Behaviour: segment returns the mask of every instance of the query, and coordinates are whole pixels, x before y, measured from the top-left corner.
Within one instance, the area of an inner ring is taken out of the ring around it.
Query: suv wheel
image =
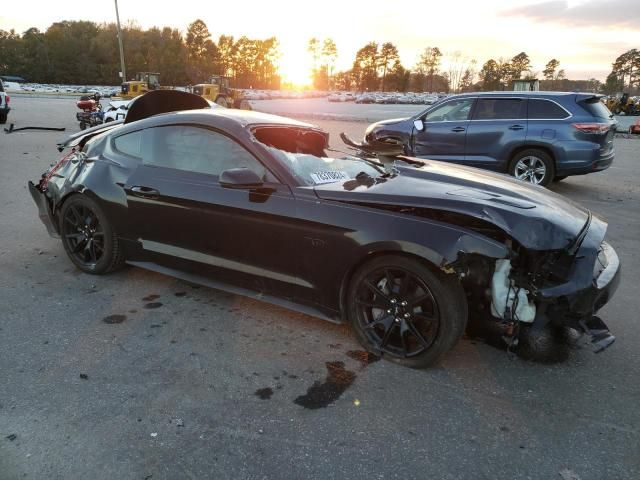
[[[5,124],[7,120],[8,114],[6,112],[2,112],[1,114],[0,112],[0,124]]]
[[[554,166],[553,161],[547,153],[538,149],[527,149],[516,154],[511,161],[509,168],[509,173],[516,178],[528,182],[532,184],[544,186],[548,185],[554,177]]]

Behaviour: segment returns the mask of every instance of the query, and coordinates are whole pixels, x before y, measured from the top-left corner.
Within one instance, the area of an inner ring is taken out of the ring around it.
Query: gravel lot
[[[347,328],[254,301],[133,268],[103,277],[80,274],[67,259],[59,241],[48,237],[26,187],[27,180],[37,178],[58,155],[54,146],[61,133],[21,132],[0,136],[0,206],[0,446],[0,479],[178,479],[225,478],[244,479],[341,478],[358,479],[640,479],[640,398],[637,314],[640,309],[637,287],[640,282],[640,178],[637,140],[616,139],[617,159],[604,173],[569,178],[551,188],[585,205],[610,222],[608,240],[615,246],[623,264],[623,279],[615,299],[600,312],[619,340],[606,352],[596,356],[585,347],[575,349],[565,364],[541,365],[510,358],[505,352],[467,337],[437,367],[419,372],[384,362],[368,362]],[[77,129],[74,100],[13,97],[10,119],[18,126],[66,126],[69,133]],[[340,130],[360,138],[363,123],[316,121],[331,132],[335,147]],[[330,404],[327,396],[340,393]]]

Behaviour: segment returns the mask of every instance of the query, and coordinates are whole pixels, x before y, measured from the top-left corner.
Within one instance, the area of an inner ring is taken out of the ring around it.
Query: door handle
[[[152,188],[141,186],[134,186],[130,188],[133,195],[138,197],[145,198],[153,199],[159,197],[159,192]]]
[[[510,130],[523,130],[524,128],[524,126],[516,124],[509,127]]]
[[[456,127],[451,130],[453,132],[462,132],[466,130],[464,127]]]

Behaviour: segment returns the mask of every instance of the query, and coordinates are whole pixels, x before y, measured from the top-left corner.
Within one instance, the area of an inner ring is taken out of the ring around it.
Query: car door
[[[478,97],[467,129],[465,153],[465,163],[474,166],[500,171],[506,171],[511,154],[517,147],[524,144],[527,132],[526,107],[526,99],[519,97]]]
[[[310,285],[302,279],[299,266],[291,257],[302,237],[297,235],[295,199],[289,187],[281,183],[266,167],[238,142],[221,132],[190,125],[173,125],[146,129],[143,134],[142,160],[124,186],[127,195],[129,228],[141,251],[139,258],[183,273],[252,290],[296,299],[307,294]],[[241,167],[250,168],[265,181],[260,188],[230,188],[220,185],[219,176],[224,170]],[[114,143],[116,148],[127,140],[115,138]]]
[[[469,116],[475,98],[464,97],[446,101],[426,113],[422,120],[423,130],[414,129],[412,139],[412,148],[414,156],[424,158],[449,161],[464,161],[466,136]]]

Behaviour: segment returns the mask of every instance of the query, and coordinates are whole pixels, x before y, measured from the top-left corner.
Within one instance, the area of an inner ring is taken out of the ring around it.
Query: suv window
[[[148,129],[150,152],[144,152],[143,159],[144,164],[218,176],[226,169],[246,167],[254,171],[265,181],[277,181],[254,156],[238,143],[225,135],[204,128],[189,126],[164,126]]]
[[[443,121],[459,121],[468,119],[469,115],[474,99],[472,98],[465,98],[463,99],[451,100],[435,108],[426,114],[424,121],[428,122]]]
[[[570,116],[568,112],[557,104],[551,101],[542,99],[530,99],[528,103],[528,119],[564,119]]]
[[[137,158],[142,158],[141,149],[142,138],[144,130],[140,130],[116,137],[114,140],[114,147],[118,152]]]
[[[613,117],[611,112],[606,105],[601,102],[598,98],[594,98],[579,102],[582,107],[595,117],[608,119]]]
[[[478,98],[473,116],[474,120],[524,119],[526,118],[525,107],[526,103],[524,99],[512,98]]]

